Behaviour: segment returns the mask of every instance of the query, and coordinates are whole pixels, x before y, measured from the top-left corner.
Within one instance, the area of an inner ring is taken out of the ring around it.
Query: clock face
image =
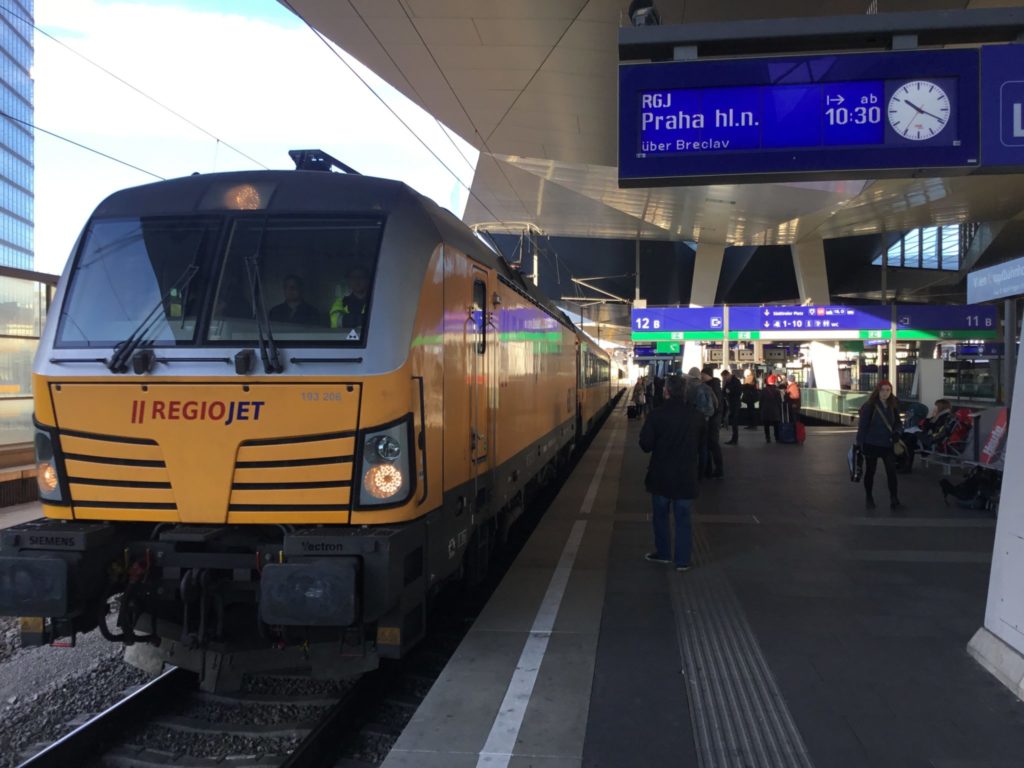
[[[941,86],[928,81],[916,80],[904,84],[893,93],[888,105],[888,117],[890,125],[897,134],[907,139],[915,141],[926,141],[940,134],[949,122],[951,107],[950,99]]]

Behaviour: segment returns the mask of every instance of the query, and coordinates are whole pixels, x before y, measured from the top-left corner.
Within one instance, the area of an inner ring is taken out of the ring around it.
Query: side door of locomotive
[[[481,476],[489,467],[492,456],[492,422],[493,418],[489,394],[490,390],[492,348],[496,339],[488,310],[489,276],[486,271],[475,266],[472,269],[472,288],[471,321],[467,325],[467,344],[471,355],[470,373],[471,381],[469,390],[471,476]]]

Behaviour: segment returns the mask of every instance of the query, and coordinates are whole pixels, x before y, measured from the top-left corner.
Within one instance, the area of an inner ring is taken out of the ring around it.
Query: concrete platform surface
[[[0,508],[0,528],[7,528],[21,523],[40,518],[43,516],[41,505],[39,502],[31,502],[23,504],[15,505]]]
[[[942,504],[939,469],[898,476],[904,508],[889,510],[883,470],[876,480],[877,511],[865,509],[863,489],[849,482],[844,458],[854,432],[838,427],[811,428],[804,446],[766,444],[762,432],[741,430],[739,446],[725,446],[725,479],[705,481],[696,508],[694,569],[683,574],[641,558],[652,546],[649,497],[642,488],[647,458],[636,448],[640,423],[626,420],[621,407],[609,420],[384,763],[393,766],[699,766],[703,768],[1000,768],[1024,765],[1024,705],[968,655],[967,644],[982,624],[995,523],[988,514]]]

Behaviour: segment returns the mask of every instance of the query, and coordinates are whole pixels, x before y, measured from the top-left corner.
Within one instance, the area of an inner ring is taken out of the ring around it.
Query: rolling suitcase
[[[802,421],[795,421],[795,428],[796,440],[798,444],[804,444],[806,437],[806,430],[805,426]]]
[[[632,419],[636,419],[638,415],[638,410],[636,405],[627,405],[627,418]]]

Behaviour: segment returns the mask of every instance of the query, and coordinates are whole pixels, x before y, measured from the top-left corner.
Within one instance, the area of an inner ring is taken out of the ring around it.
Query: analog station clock
[[[891,96],[888,106],[888,119],[891,126],[898,135],[913,141],[926,141],[940,134],[949,122],[951,110],[951,102],[944,89],[936,83],[924,80],[914,80],[901,85]]]

